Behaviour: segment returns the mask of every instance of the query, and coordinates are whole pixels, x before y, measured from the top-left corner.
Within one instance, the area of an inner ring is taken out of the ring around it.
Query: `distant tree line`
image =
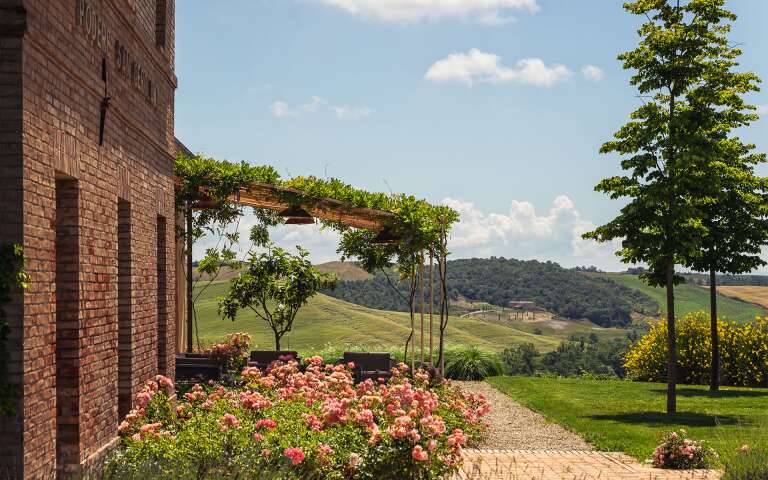
[[[587,337],[575,337],[563,342],[554,350],[543,354],[532,344],[511,345],[500,354],[503,367],[507,374],[528,376],[539,375],[553,375],[565,377],[571,377],[590,376],[612,378],[623,378],[627,375],[624,366],[624,358],[633,341],[633,337],[619,338],[608,341],[600,341],[594,334]]]
[[[630,323],[633,312],[654,316],[659,310],[658,304],[646,294],[618,284],[608,279],[584,275],[578,271],[566,269],[554,262],[524,261],[499,257],[492,257],[488,259],[462,259],[448,262],[447,271],[448,295],[453,301],[461,297],[474,301],[482,301],[505,307],[512,301],[530,301],[560,317],[571,319],[587,319],[601,326],[624,326]],[[407,285],[398,282],[396,274],[389,272],[389,282],[384,272],[378,272],[373,279],[357,282],[340,282],[335,291],[323,292],[343,300],[373,308],[386,310],[407,311]],[[390,286],[390,282],[397,287],[397,291]]]
[[[716,284],[724,286],[768,286],[768,275],[738,275],[718,274],[716,277]],[[710,276],[707,274],[689,273],[681,275],[687,280],[685,281],[696,285],[709,286],[710,282]]]

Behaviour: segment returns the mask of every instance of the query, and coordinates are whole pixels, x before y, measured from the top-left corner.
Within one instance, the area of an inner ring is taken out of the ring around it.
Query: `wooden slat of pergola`
[[[372,230],[381,230],[394,215],[390,212],[373,209],[354,207],[344,202],[333,199],[321,199],[309,206],[302,206],[310,215],[321,220],[340,222],[351,227]],[[294,207],[285,198],[285,194],[293,194],[302,195],[298,190],[262,183],[253,183],[248,188],[240,190],[231,200],[242,205],[279,211]]]

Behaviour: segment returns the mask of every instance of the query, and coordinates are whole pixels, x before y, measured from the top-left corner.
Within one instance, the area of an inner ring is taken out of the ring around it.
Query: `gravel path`
[[[513,450],[592,450],[593,448],[580,437],[558,425],[549,421],[541,415],[517,403],[485,382],[454,381],[453,383],[466,391],[483,394],[492,407],[491,412],[485,417],[490,423],[487,439],[475,448]]]

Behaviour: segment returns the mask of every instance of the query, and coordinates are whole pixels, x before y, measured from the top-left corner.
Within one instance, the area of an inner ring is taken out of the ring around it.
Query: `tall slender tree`
[[[717,299],[717,272],[735,274],[746,273],[767,264],[760,256],[761,250],[768,237],[768,186],[765,179],[755,177],[753,169],[747,169],[727,183],[722,198],[707,207],[707,217],[704,223],[708,233],[704,240],[702,255],[693,259],[688,266],[695,270],[709,273],[711,335],[711,358],[710,391],[718,391],[720,384],[720,362]]]
[[[625,10],[647,19],[638,30],[640,38],[638,47],[619,56],[625,69],[635,70],[630,83],[638,88],[643,103],[631,116],[630,121],[615,134],[615,138],[602,146],[601,153],[615,153],[624,157],[621,164],[626,174],[604,179],[595,188],[614,199],[627,198],[628,202],[614,220],[584,235],[600,242],[622,238],[622,249],[618,252],[625,263],[646,262],[650,268],[640,276],[651,285],[666,287],[668,332],[667,393],[667,413],[676,413],[677,357],[674,286],[683,280],[675,271],[676,265],[685,264],[701,255],[703,240],[708,233],[704,223],[706,216],[705,207],[713,203],[716,179],[707,173],[712,157],[706,150],[710,143],[701,122],[708,119],[702,114],[700,96],[711,92],[699,88],[707,74],[717,62],[723,62],[722,43],[728,27],[723,22],[735,20],[734,15],[723,8],[724,0],[635,0],[624,3]]]
[[[766,180],[755,175],[754,166],[765,161],[765,155],[754,152],[755,146],[741,141],[733,132],[758,118],[754,112],[755,108],[744,101],[744,94],[758,90],[759,79],[754,73],[737,71],[741,49],[730,45],[727,35],[736,16],[723,8],[721,2],[700,2],[688,13],[695,18],[708,18],[711,26],[701,25],[696,29],[707,41],[704,61],[699,62],[700,74],[687,93],[689,124],[689,153],[707,159],[707,166],[701,173],[701,184],[710,188],[706,196],[709,200],[704,209],[704,223],[707,233],[703,238],[702,250],[686,262],[687,266],[710,274],[711,331],[712,351],[710,390],[719,390],[719,343],[717,321],[717,272],[734,273],[746,273],[766,263],[759,257],[761,249],[768,239],[768,220],[766,213],[768,194]]]

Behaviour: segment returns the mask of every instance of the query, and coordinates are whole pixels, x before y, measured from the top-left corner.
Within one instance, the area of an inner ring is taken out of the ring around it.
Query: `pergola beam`
[[[300,205],[312,216],[321,220],[340,222],[351,227],[376,231],[381,230],[394,215],[390,212],[374,209],[355,207],[341,201],[330,199],[319,199],[312,205]],[[296,206],[291,204],[285,197],[295,195],[300,196],[301,192],[293,189],[262,183],[253,183],[249,187],[242,189],[229,200],[239,204],[252,207],[279,211]]]

